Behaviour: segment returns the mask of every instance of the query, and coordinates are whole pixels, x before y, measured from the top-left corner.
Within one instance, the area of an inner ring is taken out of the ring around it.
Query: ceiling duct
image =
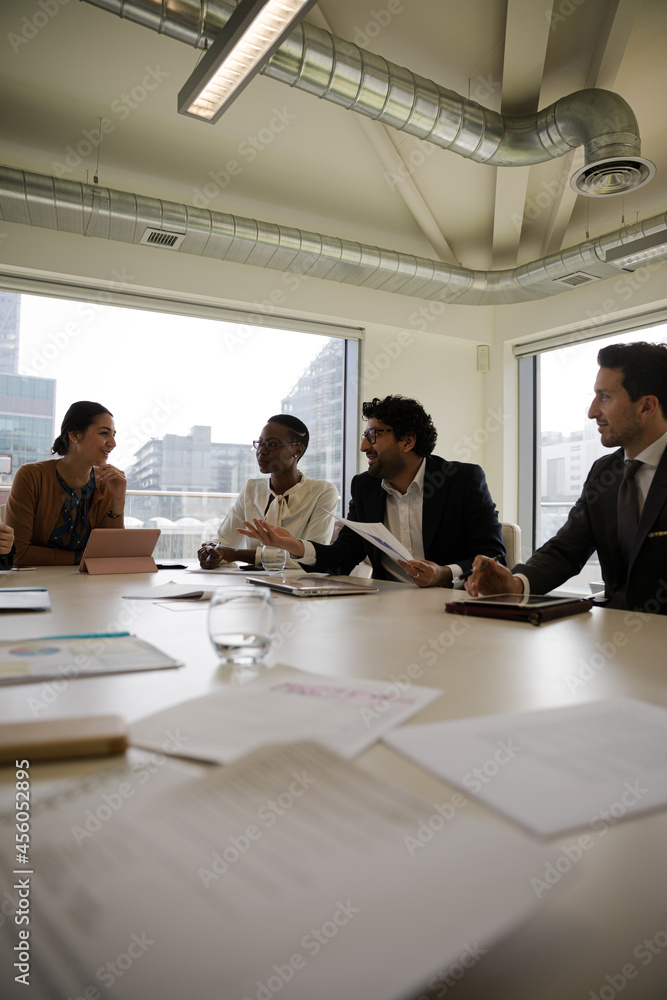
[[[654,164],[642,157],[638,126],[633,110],[619,95],[598,88],[578,91],[531,115],[503,116],[480,105],[307,22],[300,23],[261,70],[267,76],[473,160],[496,166],[527,166],[559,157],[583,145],[586,164],[572,176],[571,184],[581,195],[604,196],[620,194],[646,184],[655,174]],[[86,0],[86,2],[200,49],[213,41],[236,8],[236,4],[218,0]]]
[[[589,278],[618,276],[618,268],[604,261],[609,250],[642,237],[667,231],[667,213],[510,270],[478,271],[337,238],[101,187],[0,166],[0,221],[38,227],[131,244],[141,244],[146,230],[183,238],[176,252],[267,268],[441,302],[476,305],[506,304],[543,298],[563,292],[572,285],[561,281],[580,272]]]

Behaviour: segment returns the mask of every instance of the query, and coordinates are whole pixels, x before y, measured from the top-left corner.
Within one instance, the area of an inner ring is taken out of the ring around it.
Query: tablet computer
[[[324,577],[307,576],[295,578],[283,578],[279,576],[264,575],[266,576],[247,577],[248,582],[261,586],[265,586],[276,592],[287,594],[294,597],[307,597],[357,595],[379,592],[379,588],[370,582],[364,583]]]
[[[79,571],[91,574],[132,573],[139,572],[157,572],[157,567],[152,555],[160,535],[160,529],[95,528],[91,530],[79,567]]]

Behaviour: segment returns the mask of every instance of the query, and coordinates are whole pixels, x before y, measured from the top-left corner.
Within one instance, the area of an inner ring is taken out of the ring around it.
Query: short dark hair
[[[622,384],[633,402],[645,395],[653,395],[658,398],[663,416],[667,417],[667,344],[661,343],[636,342],[638,343],[609,345],[599,351],[597,361],[601,367],[622,370]]]
[[[114,416],[109,409],[98,403],[84,400],[73,403],[67,411],[62,421],[60,434],[56,438],[51,449],[51,453],[63,456],[67,454],[70,444],[69,433],[85,431],[92,423],[95,417],[106,412],[111,416]]]
[[[287,428],[290,433],[293,442],[301,444],[303,447],[302,455],[306,451],[309,443],[309,432],[307,426],[298,418],[290,414],[279,414],[269,417],[267,423],[277,423]]]
[[[416,437],[414,451],[418,456],[423,457],[430,455],[434,449],[437,438],[437,433],[430,416],[416,400],[397,395],[389,395],[383,399],[375,398],[362,404],[362,414],[365,421],[374,418],[392,428],[398,441],[412,432]]]

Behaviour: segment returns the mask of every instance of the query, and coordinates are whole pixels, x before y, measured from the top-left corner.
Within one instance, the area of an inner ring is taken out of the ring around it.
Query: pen
[[[51,640],[70,639],[96,639],[103,638],[128,637],[132,634],[126,631],[124,632],[103,632],[93,633],[75,634],[53,635],[44,637],[40,637],[38,641],[45,639]]]
[[[650,538],[667,536],[667,531],[655,531],[657,532],[652,532],[648,534],[649,539]]]
[[[471,568],[470,570],[462,574],[457,578],[457,582],[463,582],[473,575],[474,570]],[[486,562],[482,565],[486,566],[489,562],[493,562],[495,560],[491,557],[486,557]]]

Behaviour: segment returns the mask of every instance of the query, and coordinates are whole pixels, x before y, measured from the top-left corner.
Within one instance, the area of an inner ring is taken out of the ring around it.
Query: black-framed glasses
[[[370,445],[374,445],[376,442],[376,436],[383,433],[390,432],[393,428],[386,428],[382,429],[378,428],[371,428],[364,431],[361,436],[361,444],[363,444],[364,439],[368,440]]]
[[[269,439],[265,441],[261,439],[252,441],[252,447],[256,452],[263,448],[271,452],[272,452],[280,448],[289,446],[296,443],[294,442],[283,442],[276,439]]]

